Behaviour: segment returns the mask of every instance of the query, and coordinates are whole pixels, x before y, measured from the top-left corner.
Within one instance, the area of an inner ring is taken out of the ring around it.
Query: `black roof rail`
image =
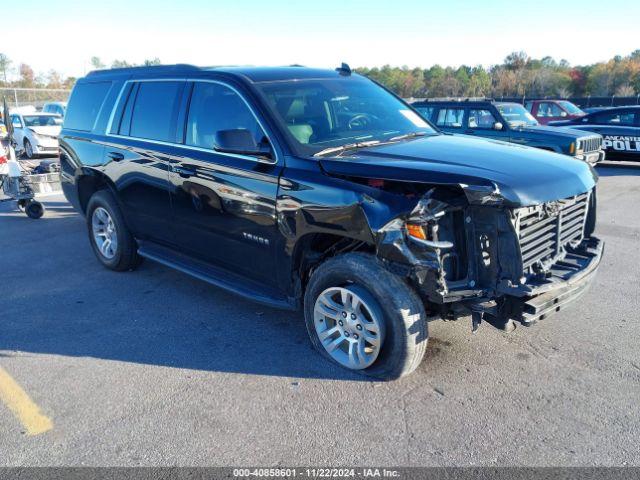
[[[94,70],[85,75],[88,77],[92,77],[117,73],[133,72],[140,73],[148,72],[159,73],[167,72],[168,73],[187,70],[192,71],[200,71],[202,68],[188,64],[174,64],[172,65],[134,66],[130,67],[114,68],[108,69]]]

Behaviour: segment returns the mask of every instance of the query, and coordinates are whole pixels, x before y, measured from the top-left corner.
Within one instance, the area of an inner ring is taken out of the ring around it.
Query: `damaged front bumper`
[[[444,319],[454,319],[471,314],[474,332],[483,321],[506,331],[512,330],[517,322],[527,326],[558,312],[586,291],[597,271],[604,250],[603,241],[591,236],[595,215],[595,196],[585,193],[559,202],[555,211],[552,204],[514,210],[475,206],[451,207],[426,195],[410,215],[387,225],[379,237],[378,254],[397,273],[406,277],[421,295],[429,312]],[[432,238],[418,241],[408,235],[408,228],[402,229],[403,222],[417,222],[428,226],[435,222]]]
[[[472,329],[474,333],[483,320],[501,330],[510,331],[515,328],[514,321],[529,326],[560,311],[587,291],[598,269],[604,250],[604,243],[595,237],[591,237],[584,240],[579,249],[567,253],[565,257],[552,266],[543,280],[529,282],[515,287],[498,289],[498,296],[494,299],[466,302],[472,316]]]

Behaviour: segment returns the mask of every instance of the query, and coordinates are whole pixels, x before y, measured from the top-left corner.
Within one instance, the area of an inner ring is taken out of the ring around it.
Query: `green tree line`
[[[0,87],[29,88],[71,89],[75,83],[76,78],[71,76],[65,77],[54,68],[45,73],[36,74],[31,66],[25,63],[18,63],[9,58],[6,54],[0,53]],[[96,70],[108,68],[99,57],[92,57],[90,61],[92,70]],[[109,68],[119,68],[124,67],[137,66],[138,64],[129,62],[125,60],[114,60]],[[158,58],[144,60],[141,65],[160,65],[162,61]]]
[[[440,97],[478,97],[482,96],[505,97],[523,96],[532,97],[554,96],[564,98],[571,96],[632,96],[640,94],[640,48],[626,57],[616,56],[608,61],[584,66],[572,66],[565,60],[557,61],[550,57],[539,59],[531,58],[524,52],[514,52],[507,56],[502,64],[489,67],[477,66],[444,67],[435,65],[425,69],[416,68],[384,66],[380,68],[357,68],[358,72],[379,82],[405,98]]]
[[[516,96],[539,97],[552,96],[564,98],[571,96],[632,96],[640,94],[640,48],[625,56],[616,56],[607,61],[583,66],[572,66],[565,60],[557,61],[549,56],[539,59],[531,58],[524,52],[513,52],[504,59],[503,63],[489,67],[463,65],[457,68],[434,65],[428,68],[393,67],[388,65],[378,68],[357,68],[358,72],[379,82],[406,98],[476,96],[511,97]],[[55,68],[44,74],[36,74],[31,66],[14,61],[0,52],[0,87],[45,88],[71,88],[75,82],[75,77],[63,77]],[[92,57],[90,62],[92,69],[127,67],[137,65],[124,60],[115,60],[108,66],[98,57]],[[155,58],[142,61],[141,65],[160,65],[162,60]]]

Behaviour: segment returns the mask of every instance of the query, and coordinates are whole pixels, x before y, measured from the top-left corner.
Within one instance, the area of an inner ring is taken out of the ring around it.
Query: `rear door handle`
[[[116,162],[120,161],[124,159],[124,155],[122,153],[116,152],[110,152],[106,155],[113,161],[117,161]]]

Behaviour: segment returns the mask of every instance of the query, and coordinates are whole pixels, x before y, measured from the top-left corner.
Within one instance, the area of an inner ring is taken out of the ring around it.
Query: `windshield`
[[[559,103],[563,109],[572,115],[585,115],[585,112],[572,103],[567,101],[560,101]]]
[[[294,142],[294,146],[305,154],[314,154],[330,148],[355,143],[359,144],[389,141],[399,136],[413,134],[422,135],[435,133],[434,129],[417,114],[388,92],[374,83],[358,77],[269,82],[258,85],[278,121]]]
[[[26,127],[49,126],[55,126],[62,125],[62,120],[59,116],[43,115],[31,115],[27,116],[23,116]]]
[[[517,104],[498,104],[496,107],[510,127],[515,128],[523,126],[532,126],[539,125],[538,121],[521,105]]]

